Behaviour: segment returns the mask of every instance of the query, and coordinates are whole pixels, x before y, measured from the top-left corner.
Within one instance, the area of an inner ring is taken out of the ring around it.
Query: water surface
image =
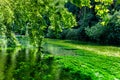
[[[48,80],[45,78],[49,78],[47,77],[52,78],[50,79],[52,80],[52,79],[53,78],[49,76],[51,73],[51,64],[52,66],[51,60],[44,59],[40,56],[42,56],[42,54],[38,49],[34,49],[24,48],[25,49],[17,48],[13,48],[15,49],[10,49],[6,50],[4,49],[0,50],[0,80]]]

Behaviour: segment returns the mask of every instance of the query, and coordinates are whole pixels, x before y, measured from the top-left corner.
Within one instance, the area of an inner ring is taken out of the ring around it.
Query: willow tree
[[[41,9],[40,4],[41,6],[40,1],[36,0],[32,1],[34,0],[23,0],[19,1],[21,0],[15,0],[17,1],[13,1],[15,2],[13,3],[15,7],[14,8],[14,17],[15,15],[14,24],[15,26],[13,27],[17,27],[22,30],[23,28],[25,32],[25,36],[28,37],[29,37],[30,42],[36,46],[40,45],[42,40],[42,30],[43,30],[45,26],[44,19],[42,18],[41,11],[42,13]]]
[[[3,31],[4,34],[0,34],[0,35],[4,35],[7,36],[8,43],[12,44],[13,40],[15,42],[15,46],[17,43],[18,45],[17,40],[13,35],[16,33],[12,30],[13,26],[16,30],[17,28],[22,30],[23,29],[25,30],[25,34],[28,38],[29,37],[30,42],[36,46],[37,47],[41,47],[41,45],[43,37],[43,31],[46,27],[47,25],[44,18],[43,17],[45,14],[50,20],[50,28],[54,30],[57,34],[57,32],[62,30],[62,28],[68,28],[74,26],[76,24],[75,17],[69,12],[64,8],[64,4],[68,1],[66,0],[13,0],[15,1],[9,0],[4,0],[0,1],[3,5],[0,5],[0,14],[1,19],[0,19],[2,27],[1,26],[1,30],[3,26],[4,30]]]
[[[12,23],[14,22],[13,18],[14,20],[14,12],[12,10],[12,4],[11,0],[0,0],[0,34],[1,38],[3,41],[2,40],[2,45],[5,45],[7,44],[10,45],[8,44],[17,45],[18,47],[19,43],[15,37],[14,33],[12,31]]]
[[[63,29],[68,28],[74,27],[76,24],[76,20],[74,16],[73,17],[72,13],[68,12],[68,11],[65,7],[64,9],[64,4],[68,1],[66,0],[56,0],[54,3],[54,0],[51,0],[53,1],[49,4],[49,8],[52,8],[47,11],[47,12],[49,15],[48,16],[50,20],[51,23],[49,24],[51,24],[49,28],[53,30],[55,33],[57,38],[57,33],[58,35],[60,31],[61,33]]]
[[[44,18],[43,17],[45,14],[50,20],[50,25],[51,23],[50,28],[53,29],[56,33],[57,35],[58,31],[61,31],[63,27],[64,28],[71,27],[75,25],[76,23],[75,19],[73,15],[67,11],[68,10],[64,8],[64,4],[67,2],[64,0],[55,0],[57,1],[51,0],[28,0],[24,1],[26,0],[21,0],[20,2],[17,0],[16,0],[15,5],[16,5],[15,12],[17,12],[15,16],[19,18],[15,18],[17,19],[15,20],[17,25],[22,26],[27,28],[24,29],[28,30],[29,37],[32,43],[36,46],[40,47],[41,43],[42,43],[43,35],[43,31],[47,26],[47,25]],[[19,7],[20,5],[22,7]],[[18,4],[19,6],[17,6]]]

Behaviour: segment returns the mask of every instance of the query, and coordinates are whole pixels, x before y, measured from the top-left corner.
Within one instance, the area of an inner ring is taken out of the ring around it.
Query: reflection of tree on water
[[[18,52],[20,49],[18,48],[13,49],[15,50],[11,49],[9,50],[3,49],[1,50],[0,55],[0,80],[7,80],[12,79],[13,75],[14,67],[15,69],[16,60],[16,56]]]
[[[24,48],[25,49],[18,48],[14,48],[16,49],[9,49],[2,51],[4,50],[1,50],[0,55],[0,80],[13,80],[11,79],[18,80],[29,80],[33,79],[38,80],[48,80],[46,79],[55,80],[52,78],[54,78],[53,74],[57,74],[51,71],[53,71],[53,57],[45,57],[41,58],[41,52],[37,49],[32,49],[26,48],[28,49]]]
[[[41,59],[41,52],[38,51],[40,50],[36,50],[32,49],[34,50],[29,50],[29,55],[27,55],[27,57],[23,55],[26,55],[26,49],[22,49],[24,50],[21,50],[16,58],[16,60],[17,62],[14,76],[16,80],[20,79],[21,80],[28,80],[32,79],[39,80],[45,80],[43,79],[49,76],[47,75],[49,75],[51,71],[49,71],[52,63],[50,64],[51,61],[46,59],[45,58]]]
[[[1,51],[0,49],[0,80],[3,80],[5,76],[4,75],[5,66],[6,58],[6,51],[2,49]]]
[[[5,80],[13,79],[13,73],[16,66],[16,55],[17,57],[19,50],[20,52],[20,48],[16,48],[12,50],[7,50],[7,54],[5,68]]]

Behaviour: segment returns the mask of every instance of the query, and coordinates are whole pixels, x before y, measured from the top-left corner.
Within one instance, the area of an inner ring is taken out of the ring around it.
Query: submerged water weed
[[[111,46],[98,45],[85,43],[83,44],[79,42],[78,44],[71,41],[67,42],[62,40],[55,40],[49,39],[48,38],[47,43],[49,46],[49,47],[58,48],[57,51],[54,52],[54,49],[51,53],[55,54],[57,56],[55,56],[57,61],[61,66],[61,71],[63,75],[61,75],[61,78],[64,80],[68,80],[66,79],[73,80],[98,80],[100,79],[105,80],[120,79],[120,63],[119,59],[120,49],[119,47]],[[62,54],[65,52],[64,51],[67,52],[66,55]],[[50,46],[51,44],[53,46]],[[62,53],[62,50],[64,52]],[[72,55],[71,53],[72,50]],[[54,53],[57,52],[59,53]],[[67,51],[65,51],[66,49]]]

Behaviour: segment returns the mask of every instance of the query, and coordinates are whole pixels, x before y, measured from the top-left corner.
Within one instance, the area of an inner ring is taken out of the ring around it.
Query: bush
[[[107,26],[108,26],[105,34],[107,35],[107,43],[120,45],[120,11],[116,11],[113,15],[109,22]]]
[[[111,26],[105,31],[107,32],[106,35],[107,35],[106,40],[107,43],[110,44],[120,45],[120,26]]]
[[[64,29],[61,34],[61,39],[66,39],[66,34],[72,29]]]
[[[85,28],[85,32],[92,40],[96,40],[99,41],[101,36],[102,34],[103,36],[104,31],[105,33],[106,28],[107,27],[103,26],[99,23],[98,23],[94,26]]]
[[[114,13],[110,19],[107,25],[105,26],[103,26],[99,23],[98,23],[94,26],[85,28],[85,33],[93,40],[95,40],[101,43],[111,44],[120,45],[120,11],[118,11]]]
[[[78,40],[77,31],[77,29],[65,29],[67,30],[63,30],[62,34],[61,32],[62,39],[67,39],[74,40]]]
[[[63,30],[63,32],[61,34],[61,39],[65,39],[76,40],[88,40],[88,36],[86,34],[84,28],[86,27],[81,27],[77,29],[67,29]]]
[[[69,29],[68,33],[66,35],[66,39],[74,40],[78,40],[78,29]]]
[[[46,37],[51,38],[55,38],[56,37],[53,30],[49,29],[47,35],[46,33]]]
[[[50,29],[48,29],[48,33],[46,35],[47,38],[58,39],[62,38],[61,37],[61,33],[60,30],[57,34],[54,30]]]

